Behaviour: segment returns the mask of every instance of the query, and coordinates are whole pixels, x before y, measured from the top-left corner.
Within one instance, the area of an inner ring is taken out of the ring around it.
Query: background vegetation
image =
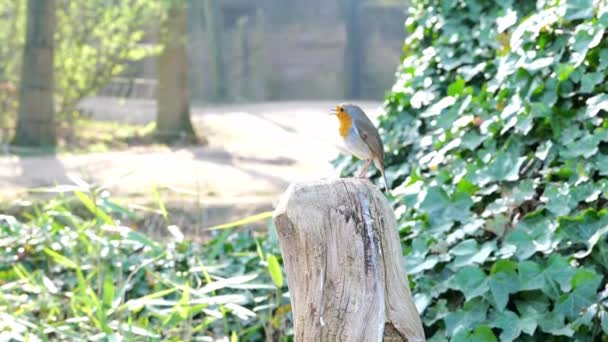
[[[0,214],[0,340],[27,340],[36,337],[51,340],[108,339],[181,341],[194,339],[229,337],[231,341],[275,340],[285,340],[290,334],[288,320],[290,311],[289,300],[285,293],[286,287],[278,260],[279,251],[276,236],[270,225],[268,235],[245,230],[234,232],[226,225],[202,245],[186,239],[177,226],[171,225],[171,218],[160,201],[158,211],[164,218],[171,237],[160,243],[133,229],[144,212],[135,212],[107,197],[101,189],[94,189],[83,183],[82,187],[58,187],[56,191],[73,191],[76,199],[60,196],[41,206],[25,208],[19,218]]]
[[[545,1],[436,1],[420,0],[411,2],[404,59],[398,71],[397,80],[386,101],[388,113],[381,121],[388,157],[388,174],[395,186],[393,203],[400,222],[409,275],[428,336],[434,341],[510,341],[514,340],[577,341],[605,340],[608,335],[608,294],[605,275],[608,270],[608,120],[608,87],[605,79],[608,72],[608,2],[587,0]]]

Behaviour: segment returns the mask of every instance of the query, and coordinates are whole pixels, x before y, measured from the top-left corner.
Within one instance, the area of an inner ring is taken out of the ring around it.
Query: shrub
[[[608,84],[605,80],[608,70],[608,5],[605,1],[577,0],[527,2],[510,0],[495,2],[479,0],[446,1],[412,0],[406,25],[409,33],[404,45],[404,56],[394,87],[386,99],[387,114],[380,121],[387,154],[387,176],[394,181],[393,202],[401,228],[408,271],[428,337],[439,342],[451,337],[454,341],[572,340],[590,341],[608,333],[608,293],[605,274],[608,270],[608,180]],[[344,161],[343,165],[351,173],[354,165]]]

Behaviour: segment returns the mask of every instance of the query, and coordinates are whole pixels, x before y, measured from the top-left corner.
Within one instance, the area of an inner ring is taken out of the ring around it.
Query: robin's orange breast
[[[352,120],[349,114],[348,114],[344,111],[336,113],[339,120],[340,125],[339,126],[339,133],[344,139],[348,136],[350,128],[352,127]]]

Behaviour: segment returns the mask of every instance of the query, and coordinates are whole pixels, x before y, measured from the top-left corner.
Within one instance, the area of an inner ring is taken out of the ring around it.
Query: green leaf
[[[449,96],[457,96],[462,95],[466,84],[464,79],[460,78],[458,78],[458,79],[448,86],[448,88],[447,92]]]
[[[524,157],[520,157],[521,144],[516,140],[511,140],[507,147],[497,152],[495,157],[488,165],[486,169],[480,171],[479,183],[483,184],[494,181],[515,181],[519,179],[519,171],[521,166],[526,158]]]
[[[84,193],[79,191],[74,191],[75,196],[79,199],[84,206],[93,214],[107,224],[114,225],[113,219],[107,214],[98,207],[91,198]]]
[[[584,257],[591,253],[593,248],[599,239],[607,235],[608,231],[608,211],[604,210],[598,212],[593,209],[589,209],[576,216],[562,217],[558,220],[559,224],[557,234],[569,243],[586,245],[587,249],[578,253],[574,254],[575,257],[580,258]]]
[[[107,271],[104,275],[103,290],[102,297],[102,301],[103,305],[106,310],[112,307],[115,295],[115,288],[114,283],[113,276],[111,272]]]
[[[441,225],[447,222],[456,220],[462,222],[467,221],[470,216],[470,211],[469,209],[473,203],[469,195],[464,192],[458,192],[450,198],[446,192],[440,186],[434,186],[427,189],[423,200],[420,204],[420,209],[427,212],[431,226]]]
[[[566,0],[566,12],[563,19],[569,20],[591,19],[594,15],[594,11],[593,0]]]
[[[271,277],[275,285],[280,289],[283,285],[283,279],[282,272],[278,259],[273,254],[267,256],[268,270]]]
[[[505,310],[501,312],[495,311],[490,315],[489,320],[493,327],[500,328],[502,331],[500,335],[500,341],[507,341],[509,342],[515,340],[521,334],[522,330],[519,317],[513,312],[509,310]]]
[[[567,259],[562,256],[558,254],[555,254],[550,256],[548,263],[546,267],[546,272],[550,278],[560,285],[561,290],[565,292],[570,291],[571,287],[571,280],[575,272],[574,268],[569,264]]]
[[[461,331],[453,337],[452,341],[457,342],[495,342],[497,341],[496,337],[492,331],[491,328],[486,325],[481,325],[476,328],[471,332]]]
[[[586,100],[587,108],[586,113],[586,117],[591,118],[595,117],[600,111],[604,111],[608,112],[608,94],[604,93],[601,93],[590,98]]]
[[[581,82],[580,93],[590,93],[594,91],[595,86],[602,82],[604,78],[604,74],[599,72],[595,72],[591,73],[587,73],[583,75]],[[588,105],[591,99],[591,98],[587,100]],[[589,112],[589,109],[586,110]]]
[[[608,314],[606,311],[602,311],[600,318],[601,320],[601,327],[604,334],[608,334]]]
[[[166,223],[169,223],[168,213],[165,206],[159,191],[158,190],[158,189],[155,185],[153,188],[153,196],[155,200],[156,201],[162,216]]]
[[[517,265],[515,262],[507,260],[498,260],[492,267],[489,281],[490,289],[498,310],[504,310],[507,304],[509,298],[509,294],[517,292],[520,288],[519,279],[517,275]]]
[[[519,281],[521,286],[521,290],[528,290],[543,289],[546,285],[546,276],[541,266],[537,263],[533,261],[523,261],[518,264],[518,271]]]
[[[539,325],[542,331],[553,335],[562,336],[572,337],[574,335],[574,331],[565,323],[565,317],[561,314],[555,311],[544,314],[539,321]]]
[[[585,133],[581,138],[567,145],[560,153],[563,157],[568,158],[573,158],[580,157],[589,158],[594,155],[598,152],[598,146],[600,139],[596,135]]]
[[[496,250],[496,243],[493,241],[486,242],[480,247],[476,241],[472,239],[468,239],[455,246],[450,250],[450,254],[455,256],[454,261],[447,266],[454,270],[464,266],[475,264],[481,264],[485,262],[493,251]]]
[[[47,247],[43,249],[45,254],[46,254],[53,259],[56,263],[65,267],[73,269],[77,269],[78,265],[74,262],[68,258],[53,250]]]
[[[448,336],[452,336],[461,331],[468,331],[476,327],[481,323],[485,322],[488,308],[488,304],[479,297],[467,302],[461,308],[449,313],[445,318],[446,329]]]
[[[465,266],[458,271],[454,277],[452,282],[453,286],[452,288],[459,290],[465,295],[465,299],[468,301],[475,297],[484,295],[489,289],[487,278],[486,274],[479,267],[471,266]]]
[[[592,271],[584,269],[578,269],[572,279],[572,286],[573,290],[569,293],[563,294],[556,303],[555,311],[563,315],[568,318],[573,319],[577,317],[581,314],[581,310],[596,302],[598,298],[596,291],[600,284],[603,277]]]
[[[576,206],[577,204],[571,193],[570,186],[566,183],[560,185],[554,184],[548,184],[542,196],[541,197],[541,201],[547,202],[547,209],[553,213],[557,216],[561,216],[569,214]]]

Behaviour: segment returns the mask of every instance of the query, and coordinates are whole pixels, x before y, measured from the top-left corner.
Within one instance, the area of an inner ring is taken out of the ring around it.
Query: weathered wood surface
[[[341,179],[291,185],[283,196],[274,213],[274,219],[277,229],[288,281],[294,318],[295,341],[424,341],[424,331],[409,289],[394,214],[383,194],[369,180],[353,179]]]

